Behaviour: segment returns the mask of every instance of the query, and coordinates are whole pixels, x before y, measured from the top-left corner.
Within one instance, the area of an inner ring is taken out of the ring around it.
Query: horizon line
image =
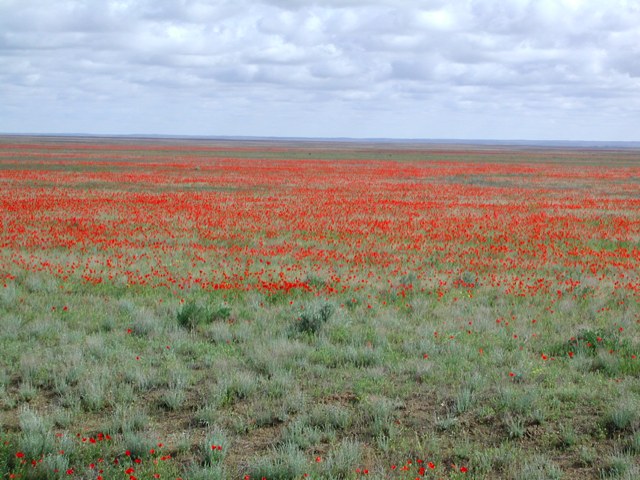
[[[229,140],[270,141],[335,142],[354,143],[361,142],[384,143],[409,143],[465,145],[528,146],[588,146],[601,147],[612,146],[634,148],[640,148],[640,140],[594,140],[542,139],[510,139],[438,138],[384,137],[335,137],[244,135],[209,135],[187,134],[144,134],[140,133],[124,134],[82,133],[28,133],[0,132],[0,137],[40,137],[63,138],[94,138],[117,139],[156,139],[179,140]]]

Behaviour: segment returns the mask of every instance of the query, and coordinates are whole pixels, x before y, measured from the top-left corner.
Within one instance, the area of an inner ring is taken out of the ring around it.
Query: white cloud
[[[521,0],[345,1],[245,0],[214,2],[199,0],[58,0],[0,0],[0,105],[0,131],[80,131],[135,133],[173,133],[175,121],[146,120],[159,112],[183,119],[181,134],[275,134],[288,135],[393,136],[434,136],[429,132],[442,132],[442,136],[465,137],[481,133],[492,137],[581,135],[585,139],[606,131],[612,137],[632,139],[637,133],[623,122],[618,132],[609,133],[612,117],[640,124],[640,0]],[[576,126],[557,127],[573,115],[593,119],[576,130]],[[510,119],[526,118],[531,135],[521,132]],[[496,128],[493,132],[469,123],[484,118]],[[104,115],[93,125],[87,112],[94,110]],[[334,131],[339,124],[347,130]]]

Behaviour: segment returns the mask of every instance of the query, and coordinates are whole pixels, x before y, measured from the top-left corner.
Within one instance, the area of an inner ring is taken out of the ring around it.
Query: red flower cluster
[[[426,292],[442,299],[450,292],[471,298],[478,287],[493,287],[513,296],[546,296],[551,303],[597,294],[598,288],[624,290],[640,296],[640,281],[634,273],[640,266],[640,249],[633,243],[640,233],[640,218],[631,178],[640,177],[640,166],[576,166],[569,162],[549,164],[545,153],[522,155],[523,163],[502,162],[502,151],[467,151],[463,161],[458,151],[431,152],[431,159],[400,162],[376,159],[326,161],[242,158],[242,152],[256,153],[239,147],[234,158],[220,158],[216,147],[184,146],[177,161],[174,148],[153,147],[156,157],[138,154],[149,146],[128,146],[126,152],[116,145],[79,145],[62,150],[55,144],[2,144],[0,151],[0,173],[4,196],[0,217],[0,241],[6,254],[0,257],[0,269],[9,283],[20,271],[38,271],[66,280],[168,289],[176,293],[193,286],[207,290],[235,289],[267,291],[320,290],[324,294],[357,290],[385,278],[401,298],[422,285],[434,285]],[[313,264],[322,266],[323,284],[310,283],[305,274]],[[400,282],[401,272],[413,274],[416,282]],[[63,312],[72,306],[58,305],[51,312]],[[462,270],[473,270],[472,276],[460,276]],[[374,299],[365,305],[377,307]],[[581,288],[587,279],[591,287]]]

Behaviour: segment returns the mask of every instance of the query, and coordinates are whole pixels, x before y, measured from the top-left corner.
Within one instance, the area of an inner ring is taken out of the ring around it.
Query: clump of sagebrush
[[[192,480],[224,480],[228,478],[227,472],[223,464],[215,464],[213,465],[207,465],[203,466],[193,465],[188,471],[188,478]]]
[[[275,448],[268,454],[254,459],[250,464],[248,468],[248,474],[250,478],[265,478],[277,480],[283,480],[302,477],[307,467],[307,462],[303,453],[294,444],[284,444]]]
[[[611,436],[612,435],[617,432],[622,432],[631,429],[638,417],[637,411],[629,403],[621,403],[612,407],[606,412],[602,421],[603,425]]]
[[[276,403],[272,401],[266,403],[262,401],[258,401],[253,403],[250,409],[250,413],[249,415],[252,421],[257,427],[274,426],[284,422],[290,417],[286,410]]]
[[[473,404],[474,399],[474,395],[473,390],[467,387],[463,387],[459,392],[455,399],[454,409],[456,414],[461,414],[465,412],[471,408]]]
[[[111,433],[117,433],[138,432],[143,430],[149,423],[149,418],[144,408],[134,408],[129,405],[118,404],[115,407],[111,416],[110,422],[107,427],[107,431]]]
[[[229,319],[231,315],[231,307],[225,303],[213,304],[205,304],[195,301],[189,301],[184,303],[177,313],[176,318],[180,326],[192,330],[201,325],[207,324],[218,321],[225,321]]]
[[[319,427],[312,426],[308,424],[306,418],[298,418],[291,422],[283,429],[280,440],[281,444],[292,444],[296,446],[301,450],[305,450],[323,441],[328,442],[335,440],[336,434],[334,430],[326,431]]]
[[[509,438],[514,439],[522,438],[526,431],[526,426],[522,418],[512,415],[508,413],[505,417],[505,425]]]
[[[215,425],[220,419],[221,414],[220,410],[217,405],[207,403],[207,404],[200,406],[194,414],[191,421],[192,425],[203,427],[209,427]]]
[[[132,459],[141,458],[145,458],[149,456],[151,451],[156,447],[154,440],[140,433],[126,432],[124,434],[123,444],[124,448],[128,451]]]
[[[600,470],[600,474],[601,478],[615,478],[634,479],[638,478],[639,470],[636,464],[634,457],[620,452],[621,453],[614,453],[604,460],[604,465]]]
[[[36,396],[39,390],[29,381],[25,381],[27,382],[22,382],[19,388],[19,396],[20,400],[27,402],[32,401]]]
[[[221,428],[216,426],[211,431],[204,439],[200,446],[200,451],[203,464],[211,466],[222,463],[229,450],[230,444],[227,433]]]
[[[162,333],[163,327],[162,322],[154,312],[147,308],[143,307],[136,309],[133,316],[132,331],[133,334],[140,337],[145,337],[156,336]]]
[[[104,368],[97,372],[90,378],[85,378],[78,386],[78,393],[81,404],[85,411],[92,411],[96,412],[101,410],[107,406],[109,402],[108,393],[108,369]]]
[[[178,367],[177,368],[173,368],[168,371],[167,385],[167,389],[163,394],[160,400],[160,405],[165,408],[174,411],[180,408],[186,399],[186,394],[185,389],[189,383],[189,376],[187,371]]]
[[[255,373],[249,371],[239,370],[235,370],[231,372],[225,372],[224,376],[218,382],[215,387],[214,395],[218,398],[220,405],[231,405],[235,403],[239,400],[248,399],[252,397],[257,392],[260,385],[259,378]]]
[[[19,415],[19,422],[21,431],[21,435],[18,445],[20,450],[29,458],[39,458],[55,451],[54,438],[50,424],[40,415],[29,407],[25,406],[21,408]]]
[[[629,441],[629,451],[633,454],[640,454],[640,431],[636,431]]]
[[[559,432],[559,437],[556,443],[556,446],[561,449],[567,449],[574,446],[578,441],[578,437],[574,429],[571,425],[567,426],[563,425],[560,425]]]
[[[542,455],[533,455],[531,459],[526,460],[522,466],[514,474],[514,478],[518,480],[559,480],[563,477],[563,473],[559,467],[549,458]]]
[[[344,430],[351,424],[351,413],[348,408],[335,404],[319,404],[310,409],[310,411],[305,416],[307,425],[320,428],[323,430]]]
[[[369,396],[361,403],[360,408],[361,423],[369,432],[374,437],[379,437],[384,436],[391,437],[395,432],[394,426],[395,424],[393,417],[395,412],[402,404],[382,396]]]
[[[296,328],[299,332],[312,335],[316,335],[332,316],[334,312],[334,307],[329,303],[325,303],[318,305],[308,306],[299,316],[295,324]]]
[[[361,443],[354,439],[345,438],[329,453],[326,463],[321,464],[323,473],[325,473],[327,478],[349,478],[353,473],[354,465],[358,465],[362,461],[363,451]]]

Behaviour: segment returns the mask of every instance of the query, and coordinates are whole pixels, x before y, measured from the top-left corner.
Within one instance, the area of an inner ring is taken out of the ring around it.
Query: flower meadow
[[[640,478],[640,152],[636,150],[469,146],[386,143],[174,140],[1,137],[0,148],[0,478],[41,479],[481,479]]]

